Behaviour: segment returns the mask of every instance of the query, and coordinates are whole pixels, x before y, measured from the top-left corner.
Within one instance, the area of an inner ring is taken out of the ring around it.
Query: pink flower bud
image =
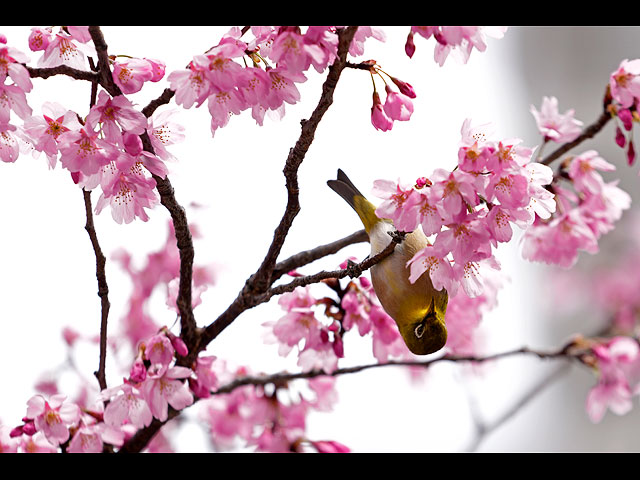
[[[139,383],[145,380],[147,372],[144,364],[141,358],[137,358],[134,362],[130,371],[130,381],[135,383]]]
[[[620,109],[617,114],[619,119],[622,121],[624,128],[629,132],[632,128],[633,117],[629,109]]]
[[[394,77],[391,77],[391,78],[393,82],[399,89],[401,93],[411,98],[416,98],[416,95],[414,90],[412,86],[408,83],[398,79]]]
[[[142,153],[143,147],[142,141],[138,135],[133,133],[127,132],[123,132],[123,141],[125,150],[130,156],[136,157]]]
[[[414,54],[415,52],[415,45],[413,39],[413,32],[410,32],[407,37],[407,39],[405,45],[405,52],[410,59]]]
[[[633,141],[630,141],[628,146],[627,155],[628,165],[633,165],[636,155],[634,147]]]
[[[28,43],[29,47],[32,51],[41,51],[45,50],[49,45],[51,38],[52,33],[51,30],[34,27],[32,29],[28,39]]]
[[[626,139],[622,131],[619,127],[616,127],[616,130],[615,141],[618,146],[622,148],[624,147],[626,143]]]
[[[338,442],[334,441],[312,441],[311,443],[316,450],[320,453],[349,453],[350,449],[344,445]]]
[[[151,65],[152,69],[152,75],[150,79],[151,82],[158,82],[163,78],[165,74],[166,64],[160,60],[150,59],[144,58]]]

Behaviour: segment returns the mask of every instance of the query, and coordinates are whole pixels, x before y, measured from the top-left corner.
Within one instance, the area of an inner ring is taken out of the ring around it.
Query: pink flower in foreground
[[[48,401],[41,395],[34,395],[27,403],[28,407],[26,417],[33,420],[36,429],[44,434],[48,441],[54,445],[58,445],[65,442],[69,439],[69,428],[78,422],[80,418],[80,408],[75,404],[66,402],[66,396],[62,395],[54,395],[50,397]]]
[[[57,162],[58,152],[58,142],[60,135],[71,130],[79,130],[83,127],[78,120],[77,115],[73,112],[56,103],[49,102],[45,102],[42,107],[42,116],[32,116],[26,119],[23,128],[24,133],[36,152],[43,152],[47,157],[50,168],[54,168]]]
[[[532,104],[530,110],[536,121],[538,129],[545,140],[550,140],[559,143],[570,142],[579,136],[582,131],[582,122],[574,118],[574,110],[572,109],[561,115],[558,111],[558,101],[556,97],[548,97],[544,96],[540,112]]]
[[[95,212],[99,214],[108,204],[111,208],[111,213],[114,220],[118,223],[131,223],[136,217],[145,222],[149,219],[145,209],[152,208],[159,202],[158,194],[155,189],[156,183],[154,179],[143,175],[138,169],[132,168],[127,171],[122,171],[115,168],[109,168],[104,171],[101,185],[103,192],[96,203]]]
[[[392,220],[396,229],[400,231],[411,232],[418,226],[418,218],[417,213],[413,207],[417,205],[422,199],[419,194],[412,185],[399,181],[397,183],[387,180],[375,180],[373,186],[372,193],[376,196],[384,200],[377,208],[375,212],[378,217]]]
[[[189,391],[188,384],[182,380],[191,376],[192,371],[188,368],[184,367],[175,366],[170,368],[163,368],[155,375],[149,374],[141,387],[143,392],[144,397],[148,404],[154,417],[161,421],[166,421],[168,417],[168,407],[169,405],[175,409],[180,410],[192,404],[194,400],[193,394]]]
[[[60,160],[62,165],[72,173],[79,172],[85,175],[91,175],[97,173],[104,166],[109,164],[115,152],[112,146],[100,138],[98,132],[94,132],[83,126],[80,130],[64,132],[58,138],[58,146],[60,153]]]
[[[160,364],[163,366],[168,366],[174,358],[175,351],[169,338],[161,332],[148,339],[145,343],[145,357],[153,364]]]
[[[90,53],[94,48],[88,47],[82,43],[78,44],[73,36],[67,34],[62,31],[53,35],[44,51],[43,55],[38,62],[38,66],[43,67],[54,67],[60,65],[64,65],[81,70],[86,70],[86,53]]]
[[[120,447],[124,441],[124,431],[114,428],[104,423],[98,423],[91,425],[82,425],[76,431],[69,444],[68,453],[102,453],[104,448],[104,443]]]
[[[93,129],[99,125],[107,141],[111,143],[122,144],[122,131],[140,135],[145,132],[147,125],[147,119],[144,114],[134,108],[132,103],[122,94],[112,98],[105,91],[101,90],[96,103],[91,109],[86,118],[86,124]]]

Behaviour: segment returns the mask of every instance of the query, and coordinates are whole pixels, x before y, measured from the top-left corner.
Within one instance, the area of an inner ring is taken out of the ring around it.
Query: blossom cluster
[[[640,101],[640,59],[630,60],[626,59],[621,61],[618,68],[610,75],[608,88],[612,102],[609,106],[609,111],[618,121],[615,132],[615,140],[618,146],[626,149],[627,160],[629,165],[633,164],[636,157],[636,153],[633,138],[633,123],[640,121],[637,110],[638,104]]]
[[[420,226],[427,237],[436,237],[409,261],[411,282],[415,282],[421,275],[428,273],[436,290],[445,287],[451,296],[455,296],[460,286],[470,298],[483,293],[483,279],[488,271],[501,269],[492,251],[500,243],[510,241],[513,235],[512,224],[524,229],[533,224],[537,217],[548,218],[555,209],[553,194],[544,187],[552,182],[553,174],[550,168],[531,160],[532,150],[519,145],[520,140],[492,140],[489,124],[472,128],[470,120],[465,120],[461,130],[462,137],[458,151],[458,165],[452,172],[437,168],[429,178],[423,177],[412,183],[376,180],[372,192],[383,200],[375,212],[379,217],[391,219],[399,231],[411,232]]]
[[[28,71],[21,63],[26,63],[29,58],[10,47],[2,47],[2,80],[12,79],[13,84],[3,86],[3,98],[7,99],[0,105],[0,129],[2,133],[0,157],[5,162],[14,162],[20,153],[31,152],[35,158],[44,153],[51,168],[55,168],[59,160],[61,167],[69,171],[75,183],[88,190],[100,188],[101,193],[95,208],[98,214],[108,205],[115,222],[128,223],[135,219],[148,220],[147,210],[154,207],[159,201],[152,175],[166,178],[167,168],[164,162],[173,158],[166,147],[183,139],[182,128],[171,120],[171,112],[162,112],[149,119],[137,109],[125,95],[112,96],[102,89],[87,115],[83,117],[56,102],[44,102],[40,114],[34,114],[26,99],[25,92],[31,91],[31,83]],[[87,70],[87,55],[94,53],[88,28],[68,26],[55,31],[51,28],[33,28],[29,38],[29,46],[33,52],[43,52],[38,61],[40,67],[66,66],[79,70]],[[158,60],[138,59],[113,62],[113,79],[126,94],[139,90],[145,81],[159,81],[164,75],[164,64]],[[141,138],[142,134],[148,134],[155,153],[144,151]],[[24,121],[20,126],[9,123],[11,111]]]
[[[600,422],[608,409],[618,415],[623,415],[629,412],[633,407],[633,397],[640,394],[640,347],[637,340],[626,336],[617,336],[605,341],[595,343],[591,348],[594,370],[597,376],[597,384],[589,390],[586,401],[586,410],[591,420],[595,423]]]
[[[183,341],[164,326],[156,333],[138,344],[138,354],[122,384],[101,391],[91,403],[86,394],[73,401],[49,388],[54,392],[49,395],[38,393],[28,400],[26,413],[21,424],[13,428],[0,425],[0,452],[57,452],[61,448],[70,453],[99,453],[109,449],[118,449],[140,429],[149,426],[154,419],[164,422],[169,418],[169,409],[181,410],[192,405],[197,401],[201,402],[200,417],[209,428],[211,442],[218,450],[239,446],[265,452],[348,452],[349,448],[333,440],[310,440],[306,433],[306,418],[311,411],[330,411],[336,400],[334,379],[327,377],[299,381],[301,386],[279,384],[275,387],[250,385],[233,389],[228,393],[217,393],[216,389],[248,375],[247,368],[232,369],[212,355],[201,355],[192,367],[178,366],[175,360],[188,353]],[[166,445],[149,445],[149,451],[171,451],[171,446]],[[289,398],[283,398],[285,390],[290,393]]]
[[[602,235],[612,230],[615,223],[621,218],[623,211],[630,207],[631,197],[617,186],[618,181],[605,182],[601,172],[610,172],[615,170],[615,166],[601,157],[596,150],[589,150],[572,157],[566,158],[559,168],[558,178],[566,181],[569,185],[563,186],[557,181],[553,186],[557,208],[550,218],[536,220],[531,228],[527,229],[522,240],[522,253],[524,258],[570,268],[576,263],[580,250],[594,254],[599,250],[598,241]],[[573,118],[573,109],[561,115],[557,107],[557,99],[544,97],[540,113],[532,106],[531,111],[535,118],[540,132],[546,142],[550,140],[559,143],[573,141],[581,132],[581,122]]]
[[[176,103],[184,108],[199,107],[206,101],[211,117],[211,131],[214,135],[217,129],[227,125],[231,116],[249,109],[257,124],[262,125],[266,113],[280,119],[285,113],[286,104],[296,104],[300,99],[299,84],[307,80],[307,71],[312,67],[319,73],[331,65],[337,56],[338,38],[336,27],[310,26],[303,32],[299,26],[287,27],[250,26],[250,30],[254,38],[250,41],[240,40],[243,33],[239,28],[232,28],[217,44],[204,54],[194,56],[186,69],[172,72],[168,77],[171,87],[175,92]],[[370,27],[359,27],[349,50],[352,55],[362,54],[362,43],[369,37],[384,38],[381,32]],[[251,60],[250,66],[242,62],[247,57]]]
[[[616,221],[620,219],[624,210],[629,208],[631,201],[630,195],[616,185],[619,181],[605,182],[600,172],[614,170],[615,166],[605,160],[593,149],[565,161],[564,170],[574,190],[557,185],[554,186],[557,211],[548,221],[537,220],[525,233],[522,239],[522,253],[524,258],[569,268],[577,263],[579,251],[584,251],[595,255],[599,250],[598,241],[602,235],[612,230]]]
[[[416,47],[414,37],[417,34],[426,39],[433,37],[436,41],[434,52],[434,59],[441,67],[450,54],[463,63],[467,62],[474,48],[482,52],[486,50],[486,37],[488,36],[499,39],[502,38],[508,27],[464,26],[412,26],[407,38],[405,45],[405,52],[410,58],[414,55]]]

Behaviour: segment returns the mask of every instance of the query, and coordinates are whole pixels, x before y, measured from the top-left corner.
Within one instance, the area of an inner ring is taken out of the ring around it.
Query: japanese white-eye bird
[[[413,284],[409,280],[409,270],[406,264],[418,251],[428,245],[428,239],[419,227],[405,236],[403,241],[396,246],[393,253],[371,268],[371,278],[374,290],[383,308],[396,323],[400,333],[410,351],[417,355],[425,355],[438,351],[445,345],[447,338],[447,330],[445,324],[445,316],[448,300],[448,294],[445,288],[439,291],[434,288],[427,272],[421,276]],[[328,185],[346,201],[356,212],[360,218],[369,237],[372,256],[386,248],[391,240],[390,232],[396,232],[391,220],[379,218],[375,212],[376,207],[362,195],[342,170],[338,170],[337,179],[327,181]]]

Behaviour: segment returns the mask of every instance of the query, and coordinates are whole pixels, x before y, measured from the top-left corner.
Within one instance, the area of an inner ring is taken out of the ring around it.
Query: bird
[[[407,263],[416,253],[430,243],[421,229],[417,228],[412,232],[407,233],[391,254],[371,268],[371,279],[374,291],[386,313],[394,320],[407,347],[414,355],[427,355],[438,351],[445,346],[447,339],[447,331],[445,317],[448,301],[448,293],[446,289],[436,290],[428,274],[420,276],[414,283],[410,283]],[[338,169],[336,180],[327,180],[328,186],[347,202],[357,213],[368,235],[371,248],[370,256],[377,254],[389,245],[392,234],[396,232],[392,220],[380,218],[375,213],[376,208],[355,186],[342,170]]]

